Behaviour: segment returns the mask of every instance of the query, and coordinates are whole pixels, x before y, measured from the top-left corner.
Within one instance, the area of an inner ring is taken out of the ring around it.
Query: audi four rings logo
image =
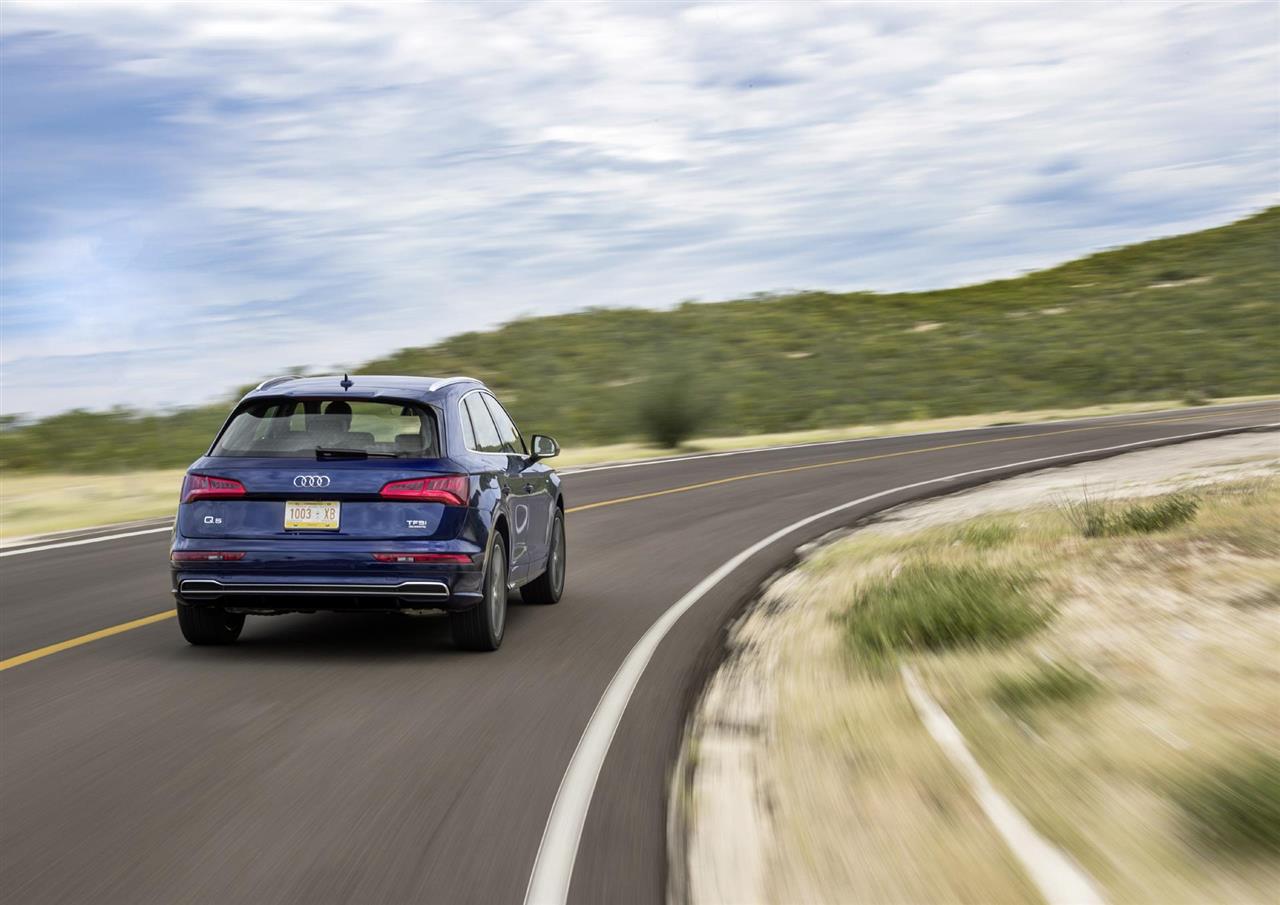
[[[329,486],[331,482],[330,477],[326,475],[316,475],[297,475],[293,480],[293,486],[300,488],[324,488]]]

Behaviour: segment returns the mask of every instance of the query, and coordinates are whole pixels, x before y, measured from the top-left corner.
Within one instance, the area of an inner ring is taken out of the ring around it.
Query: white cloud
[[[718,298],[777,288],[914,289],[1012,274],[1100,247],[1222,222],[1273,201],[1277,184],[1277,7],[1271,4],[509,4],[7,4],[2,30],[11,46],[70,73],[92,47],[92,69],[73,75],[102,104],[159,85],[168,93],[139,109],[148,130],[112,132],[111,153],[134,146],[155,180],[105,198],[42,176],[38,154],[110,160],[92,124],[62,140],[25,125],[5,129],[24,178],[41,190],[17,214],[40,224],[5,248],[5,324],[20,324],[21,342],[5,341],[4,408],[44,410],[125,400],[171,403],[209,395],[295,363],[349,362],[533,311],[561,311],[597,304],[666,305],[687,297]],[[113,378],[67,386],[67,356],[114,350]]]

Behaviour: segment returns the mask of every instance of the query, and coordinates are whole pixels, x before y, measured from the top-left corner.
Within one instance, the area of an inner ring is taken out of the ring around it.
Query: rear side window
[[[492,416],[503,444],[504,451],[514,454],[528,454],[519,432],[510,418],[494,397],[488,394],[481,394]]]
[[[470,420],[474,432],[475,444],[472,448],[478,452],[501,453],[505,451],[498,431],[479,393],[470,393],[462,399],[463,407]]]
[[[434,414],[427,408],[405,403],[339,398],[265,400],[252,403],[237,413],[211,452],[212,456],[249,457],[312,458],[318,448],[405,458],[439,458],[438,432]]]
[[[470,450],[477,450],[477,442],[471,420],[465,405],[459,405],[459,419],[462,431],[463,439],[463,445]]]

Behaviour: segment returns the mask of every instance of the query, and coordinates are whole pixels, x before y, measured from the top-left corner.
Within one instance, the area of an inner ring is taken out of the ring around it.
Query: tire
[[[478,604],[467,610],[450,614],[450,627],[455,644],[462,649],[476,651],[494,651],[500,647],[505,629],[507,602],[507,564],[505,543],[499,534],[494,540],[484,578],[484,596]]]
[[[543,605],[551,605],[560,601],[563,592],[566,568],[566,550],[564,524],[564,517],[562,512],[557,506],[554,517],[550,535],[550,547],[548,553],[547,567],[541,575],[521,588],[522,599],[526,604]]]
[[[234,643],[241,633],[245,620],[245,615],[228,613],[223,608],[178,604],[176,608],[179,625],[186,641],[193,645],[224,645]]]

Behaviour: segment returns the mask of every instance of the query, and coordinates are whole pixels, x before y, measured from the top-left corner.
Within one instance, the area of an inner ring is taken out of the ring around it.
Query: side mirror
[[[560,451],[559,444],[551,437],[538,434],[534,434],[531,443],[532,449],[531,462],[554,457],[558,455]]]

